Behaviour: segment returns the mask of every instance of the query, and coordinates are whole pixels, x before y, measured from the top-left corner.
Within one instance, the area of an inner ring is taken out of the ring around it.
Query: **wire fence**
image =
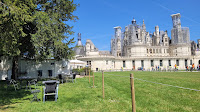
[[[124,76],[112,74],[104,73],[106,75],[110,75],[120,77],[124,77],[128,78],[126,77],[132,78],[136,80],[140,80],[140,81],[152,83],[166,86],[178,88],[187,90],[196,91],[200,91],[200,90],[196,89],[188,88],[179,86],[175,86],[173,85],[167,84],[156,82],[146,80],[138,78],[136,78],[128,76]]]

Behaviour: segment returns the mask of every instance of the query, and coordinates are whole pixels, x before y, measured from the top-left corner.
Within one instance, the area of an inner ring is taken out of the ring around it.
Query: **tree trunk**
[[[14,56],[12,62],[12,72],[11,79],[15,79],[16,80],[18,76],[18,56]]]

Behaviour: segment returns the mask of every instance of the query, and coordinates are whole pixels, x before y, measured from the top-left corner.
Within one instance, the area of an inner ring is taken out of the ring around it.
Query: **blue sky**
[[[168,35],[171,39],[172,20],[170,15],[177,13],[181,13],[181,19],[182,27],[189,27],[190,31],[190,39],[195,41],[200,38],[200,5],[199,7],[200,1],[198,0],[73,0],[80,5],[77,9],[73,14],[80,18],[75,22],[66,22],[66,24],[72,25],[75,27],[72,29],[75,33],[70,37],[74,37],[77,41],[77,33],[81,32],[82,38],[82,42],[85,46],[86,39],[91,39],[92,41],[99,50],[110,50],[110,41],[114,34],[114,30],[113,27],[117,26],[121,26],[123,31],[126,26],[130,24],[134,16],[138,24],[142,24],[143,18],[146,25],[147,31],[153,33],[156,25],[158,25],[160,29],[164,31],[166,30],[168,31]]]

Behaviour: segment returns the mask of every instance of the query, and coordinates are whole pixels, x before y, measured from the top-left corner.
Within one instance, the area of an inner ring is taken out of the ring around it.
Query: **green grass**
[[[95,84],[96,88],[92,88],[92,78],[89,84],[88,77],[82,78],[77,79],[77,83],[65,83],[59,85],[59,98],[57,102],[53,101],[40,102],[36,102],[30,103],[30,99],[32,99],[31,93],[22,89],[15,92],[13,88],[11,87],[6,90],[5,82],[0,82],[0,112],[20,111],[21,112],[49,111],[51,112],[58,111],[65,112],[69,111],[82,112],[108,112],[112,111],[117,112],[130,112],[132,108],[131,107],[131,100],[130,81],[130,77],[122,77],[109,75],[107,74],[112,74],[124,76],[130,76],[130,72],[108,72],[104,74],[105,88],[105,99],[102,99],[102,76],[100,72],[95,74]],[[135,80],[135,88],[136,108],[137,112],[166,112],[196,112],[200,111],[200,91],[194,91],[165,86],[152,83]],[[189,88],[196,89],[200,90],[200,72],[131,72],[134,73],[134,77],[150,81],[156,82]],[[42,92],[37,96],[42,100]],[[42,86],[40,86],[40,87],[42,91]]]

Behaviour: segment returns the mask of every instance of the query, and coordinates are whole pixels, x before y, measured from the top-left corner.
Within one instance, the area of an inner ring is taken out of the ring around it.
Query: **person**
[[[191,65],[189,66],[191,73],[192,71],[192,66]]]
[[[200,63],[199,65],[199,71],[200,69]]]
[[[156,67],[156,72],[157,70],[157,65]]]
[[[176,72],[177,65],[175,63],[175,70]]]
[[[194,70],[195,69],[194,62],[192,65],[192,70]]]
[[[187,71],[189,71],[189,67],[187,65],[186,70]]]
[[[159,66],[158,67],[158,71],[160,71]]]

